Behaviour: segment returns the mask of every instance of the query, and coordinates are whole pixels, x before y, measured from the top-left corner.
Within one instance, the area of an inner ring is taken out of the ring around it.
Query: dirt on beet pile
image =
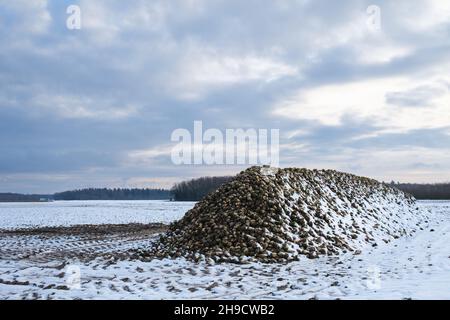
[[[212,262],[245,262],[249,261],[278,262],[296,260],[302,257],[315,258],[321,255],[333,255],[343,252],[360,250],[369,245],[375,246],[382,241],[387,242],[399,237],[409,235],[419,228],[421,223],[426,218],[417,206],[413,197],[401,191],[371,179],[330,170],[311,170],[295,168],[280,169],[267,167],[252,167],[244,171],[196,204],[182,219],[170,225],[169,231],[162,235],[151,250],[140,254],[161,257],[185,257],[194,261],[205,260]]]

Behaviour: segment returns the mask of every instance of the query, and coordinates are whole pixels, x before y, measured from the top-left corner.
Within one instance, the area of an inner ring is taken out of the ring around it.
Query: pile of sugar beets
[[[182,219],[170,225],[169,231],[162,235],[149,251],[141,252],[140,255],[162,258],[167,257],[183,257],[196,261],[205,260],[209,262],[232,262],[241,263],[253,261],[268,262],[285,262],[303,257],[316,258],[321,255],[333,255],[341,252],[358,251],[368,245],[376,246],[382,241],[386,242],[404,235],[409,235],[417,229],[424,218],[413,197],[401,191],[374,180],[331,170],[311,170],[295,168],[278,169],[266,166],[261,167],[255,166],[244,171],[196,204]]]

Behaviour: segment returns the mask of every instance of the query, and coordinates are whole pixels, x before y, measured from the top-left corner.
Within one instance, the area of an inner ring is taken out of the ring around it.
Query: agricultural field
[[[450,299],[450,275],[450,201],[419,201],[419,207],[429,215],[426,225],[412,236],[403,237],[376,247],[369,247],[357,254],[350,252],[334,256],[322,256],[316,259],[305,258],[287,263],[267,263],[255,262],[239,264],[235,263],[192,262],[182,258],[173,259],[169,258],[146,261],[137,260],[131,253],[135,250],[148,248],[167,227],[167,223],[180,219],[195,203],[155,201],[78,201],[72,202],[28,203],[0,204],[0,299],[244,299]]]

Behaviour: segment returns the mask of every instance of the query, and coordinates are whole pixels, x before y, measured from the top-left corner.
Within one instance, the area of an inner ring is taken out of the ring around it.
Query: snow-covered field
[[[193,207],[194,202],[174,202],[162,201],[64,201],[33,203],[0,203],[0,229],[25,228],[29,227],[50,226],[64,226],[90,224],[114,224],[137,223],[152,223],[156,222],[169,223],[182,217],[184,213]]]
[[[428,225],[411,237],[401,238],[389,243],[367,248],[360,255],[348,254],[311,260],[306,258],[286,264],[220,264],[194,263],[181,259],[154,260],[147,262],[126,260],[126,255],[117,261],[110,258],[132,248],[148,246],[157,231],[141,230],[139,226],[124,231],[101,234],[84,234],[75,230],[70,233],[0,233],[0,299],[170,299],[190,298],[257,299],[351,299],[450,299],[450,202],[420,201],[421,208],[429,211]],[[28,226],[63,225],[141,222],[165,222],[180,218],[193,204],[182,203],[102,202],[88,203],[59,202],[46,204],[28,204],[0,205],[1,228],[14,228]],[[29,217],[25,212],[30,213],[39,217]]]

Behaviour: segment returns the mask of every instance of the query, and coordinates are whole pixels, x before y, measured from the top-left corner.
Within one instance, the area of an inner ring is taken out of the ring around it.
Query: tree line
[[[32,194],[28,195],[15,193],[0,193],[0,202],[33,202],[46,201],[52,196],[48,195],[42,195]]]
[[[391,182],[390,185],[396,188],[413,195],[416,199],[425,200],[450,200],[450,183],[425,184],[401,183]]]
[[[116,188],[112,189],[104,188],[89,188],[85,189],[81,189],[56,193],[52,196],[54,200],[165,200],[170,199],[170,191],[163,189],[151,189],[147,188],[143,189],[133,188],[134,189],[122,188]]]
[[[112,189],[106,188],[87,188],[81,189],[61,192],[49,195],[29,194],[7,193],[0,193],[0,202],[43,202],[55,200],[167,200],[171,199],[171,195],[170,190],[162,189],[151,189],[147,188],[143,189],[133,188],[134,189],[122,188],[116,188]]]
[[[228,176],[223,176],[221,177],[203,177],[182,182],[175,184],[171,190],[171,193],[175,201],[198,201],[200,200],[209,193],[217,189],[221,185],[231,180],[234,177]]]

